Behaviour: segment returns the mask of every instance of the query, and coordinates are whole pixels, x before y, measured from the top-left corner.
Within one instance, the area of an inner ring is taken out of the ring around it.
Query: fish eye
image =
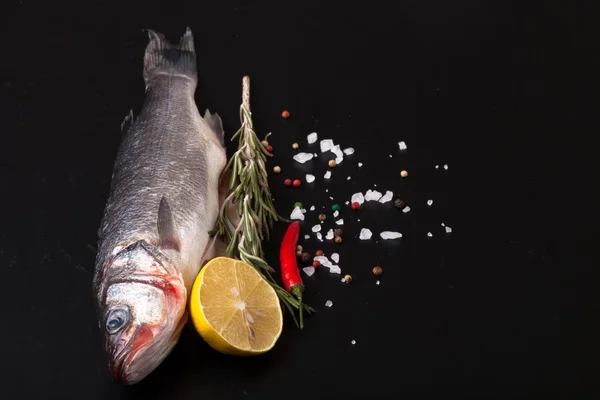
[[[128,314],[126,310],[122,309],[113,309],[108,315],[106,321],[106,330],[109,334],[113,334],[117,332],[127,323],[128,319]]]

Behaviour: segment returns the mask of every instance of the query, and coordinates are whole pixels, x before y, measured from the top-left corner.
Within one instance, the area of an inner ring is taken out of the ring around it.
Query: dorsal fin
[[[134,120],[133,110],[131,109],[124,119],[121,125],[121,131],[122,135],[125,135],[129,130],[133,124]]]
[[[163,249],[172,249],[180,252],[180,242],[176,232],[172,213],[169,205],[164,195],[161,199],[159,207],[157,225],[159,237],[159,246]]]
[[[217,137],[222,145],[224,145],[224,131],[222,121],[220,117],[217,113],[211,114],[208,108],[206,110],[203,118]]]

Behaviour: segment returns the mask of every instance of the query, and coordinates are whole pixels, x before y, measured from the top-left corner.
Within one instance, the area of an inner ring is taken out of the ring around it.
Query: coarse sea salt
[[[304,220],[304,215],[299,207],[295,207],[291,213],[290,218],[290,219],[295,220],[293,219],[300,220]]]
[[[408,206],[407,206],[402,210],[404,213],[408,213],[410,211],[410,207]]]
[[[313,183],[311,182],[315,181],[315,176],[310,174],[306,174],[305,179],[307,183]]]
[[[430,206],[433,204],[433,200],[429,199],[431,200],[427,200],[427,205]]]
[[[315,210],[315,206],[313,204],[310,208],[311,211],[314,211]]]
[[[372,233],[369,229],[365,228],[362,228],[359,234],[359,239],[362,240],[368,240],[372,237]]]
[[[344,155],[339,145],[336,145],[329,150],[336,155],[336,159],[335,160],[336,164],[340,164],[343,160],[343,157]]]
[[[324,239],[331,240],[334,238],[334,233],[333,229],[330,229],[327,233],[325,237],[326,238]]]
[[[355,345],[356,343],[355,339],[354,341],[353,339],[351,342],[352,345]]]
[[[320,141],[320,149],[322,153],[328,151],[334,146],[333,141],[332,139],[324,139]]]
[[[329,272],[332,273],[341,274],[341,269],[340,267],[336,265],[331,265],[333,266],[329,268]]]
[[[379,285],[380,283],[380,282],[378,279],[376,282],[376,285]]]
[[[326,307],[332,307],[333,303],[331,302],[333,301],[327,300],[325,304]]]
[[[367,190],[367,191],[364,196],[364,200],[367,201],[377,201],[382,197],[382,193],[381,193],[378,191]]]
[[[393,197],[393,192],[388,190],[379,200],[380,203],[385,203],[391,201]]]
[[[349,176],[348,175],[347,180],[351,180],[351,176]]]
[[[300,163],[304,163],[307,161],[311,160],[314,156],[312,153],[308,153],[302,152],[293,156],[293,159],[298,162]]]
[[[337,253],[332,253],[331,255],[331,259],[336,263],[340,262],[339,261],[339,254]]]
[[[301,210],[304,215],[307,211],[306,209],[302,208]]]
[[[439,165],[435,165],[435,169],[439,169]]]
[[[446,170],[448,170],[448,165],[446,164],[444,164],[443,168]]]
[[[397,239],[402,237],[402,234],[398,232],[388,231],[384,231],[380,233],[380,237],[385,240],[393,239]]]
[[[310,235],[306,234],[304,237],[305,241],[306,240],[310,239]]]
[[[331,175],[331,171],[327,171],[324,175],[324,179],[330,179]]]
[[[317,232],[321,231],[321,225],[319,224],[312,226],[312,232]]]
[[[362,167],[363,163],[359,162],[358,165],[358,167]]]
[[[342,219],[340,219],[334,222],[338,225],[342,225],[344,224],[344,220]]]
[[[321,233],[319,232],[317,232],[316,235],[317,239],[322,242],[323,242],[323,238]]]
[[[305,275],[309,276],[309,277],[313,275],[315,271],[315,268],[311,266],[309,266],[304,268],[303,267],[303,271],[307,274]]]
[[[428,232],[427,235],[428,237],[432,237],[433,236],[431,232]]]
[[[364,201],[364,197],[362,193],[360,192],[353,194],[350,201],[353,203],[356,202],[360,204],[362,204]]]
[[[398,143],[400,151],[401,150],[406,150],[407,148],[407,147],[404,141],[402,141]]]
[[[448,226],[446,226],[445,229],[446,233],[450,233],[452,232],[452,228]]]
[[[334,211],[333,216],[333,217],[337,217],[339,215],[339,211],[338,210]]]
[[[315,132],[313,132],[308,135],[307,136],[307,140],[309,144],[315,143],[316,142],[318,138],[318,134]]]
[[[354,149],[350,147],[351,148],[347,148],[343,150],[343,153],[347,155],[350,155],[354,153]]]

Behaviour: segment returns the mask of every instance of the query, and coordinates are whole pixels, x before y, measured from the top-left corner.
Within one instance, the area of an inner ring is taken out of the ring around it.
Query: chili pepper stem
[[[295,285],[290,287],[290,293],[298,299],[299,303],[299,315],[300,327],[302,330],[303,326],[303,304],[302,302],[304,287],[303,285]]]

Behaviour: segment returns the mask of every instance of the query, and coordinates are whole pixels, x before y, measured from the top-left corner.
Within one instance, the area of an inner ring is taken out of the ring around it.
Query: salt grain
[[[320,141],[320,148],[322,153],[328,151],[334,146],[333,141],[334,140],[329,139],[325,139]]]
[[[338,144],[330,149],[330,151],[336,155],[336,159],[335,160],[336,164],[340,164],[343,160],[343,157],[344,155]]]
[[[329,269],[329,272],[332,273],[341,274],[341,269],[340,267],[336,265],[332,265]]]
[[[313,211],[315,210],[315,206],[314,205],[310,207],[310,210]]]
[[[333,253],[332,255],[331,253],[331,258],[334,262],[338,263],[339,261],[339,254],[337,253]]]
[[[326,307],[332,307],[333,303],[331,302],[333,301],[327,300],[325,304]]]
[[[358,165],[358,167],[362,167],[363,163],[359,162]]]
[[[439,169],[439,165],[435,165],[435,169]]]
[[[318,134],[315,132],[308,134],[307,136],[307,140],[309,144],[315,143],[316,142],[318,138]]]
[[[362,204],[364,201],[364,197],[362,193],[360,192],[353,194],[350,201],[353,203],[356,202],[360,204]]]
[[[352,345],[355,345],[356,343],[355,339],[354,341],[353,339],[351,342]]]
[[[354,149],[350,147],[351,148],[347,148],[343,150],[343,153],[347,155],[350,155],[354,153]]]
[[[382,193],[381,193],[377,191],[367,190],[366,194],[365,192],[364,200],[367,201],[377,201],[382,197]]]
[[[402,210],[404,213],[408,213],[410,211],[410,207],[408,206],[407,206]]]
[[[397,239],[402,237],[402,234],[398,232],[388,231],[384,231],[380,233],[380,237],[385,240],[393,239]]]
[[[311,183],[315,180],[315,176],[310,174],[306,174],[305,179],[307,183]]]
[[[432,201],[431,199],[427,201],[427,205],[430,206],[433,204],[433,199]]]
[[[340,219],[334,222],[338,225],[342,225],[344,224],[344,220],[342,219]]]
[[[442,167],[446,170],[448,170],[448,165],[446,164]]]
[[[376,282],[376,285],[379,285],[380,283],[380,282],[378,279]]]
[[[368,240],[372,237],[372,233],[369,229],[363,228],[362,228],[359,235],[359,239],[362,240]]]
[[[407,147],[404,141],[402,141],[398,143],[399,145],[399,149],[402,150],[406,150],[407,148]]]
[[[346,201],[345,204],[348,205],[349,205],[349,201]]]
[[[329,198],[332,200],[334,200],[334,197],[330,196]]]
[[[292,212],[290,216],[290,219],[295,220],[293,219],[300,220],[304,220],[304,215],[299,207],[295,207]]]
[[[385,203],[391,201],[393,197],[393,192],[388,190],[379,200],[380,203]]]
[[[428,237],[432,237],[433,236],[431,232],[428,232],[427,235]]]
[[[331,175],[331,171],[327,171],[324,176],[325,179],[330,179]]]
[[[347,180],[351,180],[351,177],[349,176],[348,175]]]
[[[334,210],[333,217],[337,217],[339,215],[339,211],[336,210],[335,212]]]
[[[334,234],[333,229],[330,229],[327,233],[325,237],[325,239],[330,240],[332,240],[334,238]]]
[[[312,232],[317,232],[321,231],[321,225],[319,224],[312,226]]]
[[[317,239],[322,242],[323,242],[322,234],[319,232],[317,232],[316,235]]]
[[[443,227],[446,225],[442,222],[441,225]]]
[[[313,275],[315,271],[315,268],[311,266],[309,266],[304,268],[303,267],[303,271],[307,274],[305,275],[309,276],[309,277]]]
[[[310,234],[309,236],[308,234],[304,236],[305,241],[306,240],[310,239]]]
[[[450,233],[452,232],[452,228],[448,226],[446,226],[445,229],[446,233]]]
[[[308,153],[302,152],[293,156],[293,159],[298,162],[300,163],[304,163],[307,161],[311,160],[314,156],[312,153]]]

